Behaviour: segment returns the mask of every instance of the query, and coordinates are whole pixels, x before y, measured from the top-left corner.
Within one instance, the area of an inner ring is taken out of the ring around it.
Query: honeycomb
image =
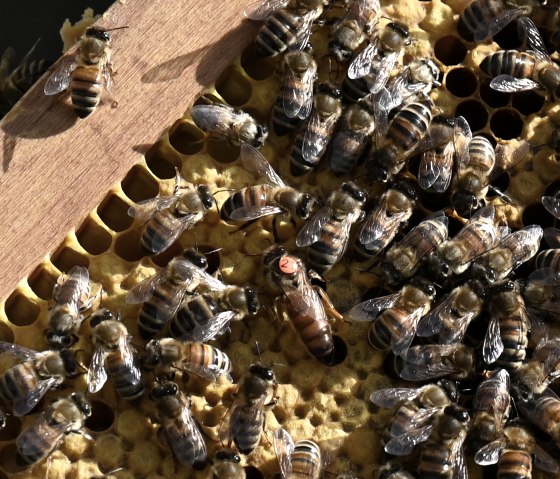
[[[239,148],[208,138],[194,124],[187,110],[147,152],[143,161],[133,166],[121,182],[113,187],[94,211],[10,294],[0,310],[0,339],[40,351],[46,348],[43,338],[53,287],[59,275],[76,265],[88,267],[91,279],[103,286],[103,306],[120,312],[137,348],[142,349],[137,327],[139,306],[125,303],[125,295],[135,284],[154,273],[185,248],[194,246],[209,255],[210,271],[220,270],[226,283],[254,286],[265,292],[261,253],[274,241],[270,218],[262,219],[245,230],[223,223],[215,209],[164,253],[150,257],[139,246],[143,224],[128,217],[127,208],[142,200],[172,193],[176,167],[187,182],[209,184],[220,207],[232,191],[256,182],[239,164]],[[373,407],[368,398],[374,390],[399,384],[386,371],[383,354],[372,349],[367,342],[367,324],[341,322],[335,325],[337,363],[328,368],[310,357],[289,324],[278,320],[264,307],[255,318],[232,324],[231,331],[214,343],[232,358],[234,384],[209,382],[193,376],[178,375],[178,382],[192,399],[192,413],[203,428],[210,458],[220,446],[219,428],[231,405],[238,381],[254,361],[273,365],[278,382],[276,393],[278,404],[266,412],[265,432],[257,449],[242,460],[249,479],[272,477],[279,471],[272,445],[271,432],[281,425],[297,440],[311,438],[327,451],[343,439],[336,457],[326,469],[333,474],[351,473],[360,478],[371,478],[383,462],[380,437],[391,412]],[[501,94],[489,88],[489,81],[477,66],[488,53],[516,46],[517,36],[513,23],[496,36],[493,43],[481,44],[466,43],[456,32],[456,19],[468,1],[439,1],[398,0],[382,3],[384,15],[407,24],[414,40],[405,50],[403,61],[431,55],[443,73],[442,86],[431,94],[441,114],[466,117],[474,134],[482,133],[493,143],[516,145],[517,137],[536,145],[548,145],[559,115],[558,108],[536,93]],[[109,382],[100,393],[88,396],[93,405],[93,413],[86,423],[87,435],[68,435],[50,458],[26,469],[15,461],[15,438],[38,414],[19,418],[8,416],[6,428],[0,432],[0,477],[81,479],[98,477],[133,478],[211,478],[210,465],[201,470],[186,470],[174,458],[170,448],[159,439],[155,404],[146,396],[136,404],[120,400]],[[516,201],[509,206],[497,198],[491,200],[513,228],[533,223],[536,217],[544,227],[554,222],[541,205],[540,196],[555,189],[560,168],[549,145],[544,147],[497,178],[494,184]],[[275,61],[259,59],[251,43],[202,95],[240,108],[266,122],[279,85]],[[377,277],[344,260],[327,273],[327,292],[342,313],[362,299],[379,293]],[[340,183],[340,178],[323,168],[303,178],[291,178],[285,156],[291,140],[270,135],[262,151],[287,183],[325,199]],[[328,67],[325,30],[319,29],[312,36],[315,55],[320,61],[320,80],[333,79],[337,72]],[[448,196],[434,198],[423,192],[413,215],[413,222],[450,204]],[[55,398],[74,390],[87,391],[86,376],[66,382],[63,390],[49,392],[35,411],[40,411]],[[80,361],[87,366],[91,357],[91,331],[84,321],[77,346]],[[279,223],[279,240],[291,251],[295,251],[295,227],[288,222]],[[469,473],[479,478],[483,469],[469,459]],[[326,16],[340,16],[343,10],[335,4]]]

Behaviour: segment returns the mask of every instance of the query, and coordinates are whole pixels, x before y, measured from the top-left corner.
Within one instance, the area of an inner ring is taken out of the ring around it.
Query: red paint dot
[[[281,271],[285,274],[292,274],[296,272],[299,268],[297,259],[293,257],[289,256],[284,256],[286,257],[282,257],[279,261],[279,266]]]

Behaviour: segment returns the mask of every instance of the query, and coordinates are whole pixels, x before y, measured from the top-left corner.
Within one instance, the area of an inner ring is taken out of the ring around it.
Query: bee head
[[[313,207],[315,203],[315,199],[310,195],[306,193],[302,195],[298,204],[295,211],[297,216],[301,219],[307,219],[310,217]]]
[[[480,207],[480,203],[476,196],[471,193],[467,191],[458,191],[452,195],[451,201],[455,210],[461,217],[466,218],[470,218],[475,211]]]
[[[418,200],[418,190],[416,186],[416,183],[410,180],[401,180],[397,182],[394,188],[401,192],[410,199],[414,201]]]
[[[194,265],[203,270],[207,270],[208,264],[206,256],[194,248],[188,248],[183,251],[182,256],[189,261]]]
[[[342,93],[341,89],[337,86],[331,83],[327,82],[324,82],[319,84],[317,91],[319,93],[328,95],[334,98],[340,99],[342,97]]]
[[[391,22],[385,27],[396,33],[400,36],[405,39],[409,39],[409,30],[407,26],[400,22]]]
[[[109,43],[111,40],[109,33],[105,30],[97,27],[90,27],[85,31],[85,36],[97,39],[98,40]]]
[[[426,262],[424,266],[425,273],[432,278],[437,278],[437,280],[440,280],[448,278],[450,274],[450,267],[448,263],[436,252],[430,255]]]
[[[162,383],[154,383],[151,391],[151,395],[152,399],[156,399],[168,396],[174,396],[178,394],[179,390],[178,385],[173,382],[170,381]]]
[[[93,328],[97,327],[101,322],[109,320],[115,320],[116,318],[114,314],[110,310],[106,308],[101,308],[94,312],[91,317],[90,322],[90,326]]]
[[[70,333],[63,333],[55,331],[49,329],[45,331],[45,341],[51,348],[59,350],[65,348],[69,348],[78,341],[79,338],[74,334]]]
[[[451,404],[444,409],[444,414],[448,415],[462,423],[466,423],[470,420],[468,410],[456,404]]]
[[[249,314],[256,314],[258,310],[260,305],[258,299],[257,291],[254,288],[248,287],[244,289],[247,307]]]
[[[213,207],[215,203],[215,202],[214,198],[210,192],[209,188],[205,185],[199,185],[197,188],[198,193],[201,201],[204,207],[204,208],[209,209]]]
[[[64,367],[66,377],[72,378],[78,376],[79,370],[75,352],[68,349],[61,349],[60,352],[60,356],[62,360]]]
[[[233,451],[225,449],[219,450],[216,454],[215,458],[218,460],[228,461],[231,462],[240,463],[241,459],[239,455]]]
[[[351,196],[355,200],[360,203],[364,204],[367,199],[367,193],[363,190],[358,187],[355,183],[351,182],[346,182],[341,185],[341,190]]]
[[[282,246],[278,245],[273,245],[266,250],[263,255],[263,263],[266,265],[271,265],[277,260],[288,254],[286,249]]]
[[[423,292],[427,295],[431,297],[435,296],[436,290],[434,284],[430,281],[422,277],[414,277],[409,283],[414,286]]]
[[[389,180],[389,173],[387,169],[388,166],[394,164],[396,161],[396,153],[390,148],[382,148],[373,152],[370,160],[366,161],[365,166],[367,177],[375,181],[386,182]]]
[[[83,414],[85,417],[90,417],[92,413],[92,407],[90,402],[80,393],[75,392],[70,395],[71,400]]]
[[[396,269],[393,264],[387,261],[383,261],[380,265],[381,270],[385,278],[390,285],[396,285],[402,281],[402,277],[400,273]]]
[[[251,145],[257,149],[263,146],[265,142],[268,135],[268,126],[264,124],[256,124],[257,132],[253,141]]]
[[[457,382],[453,380],[446,379],[442,379],[437,382],[437,385],[443,389],[452,403],[458,401],[460,392],[459,391]]]
[[[510,280],[507,280],[500,283],[494,284],[490,289],[490,294],[492,295],[496,295],[501,293],[514,291],[516,287],[515,282]]]
[[[353,52],[346,47],[341,41],[335,39],[330,41],[328,45],[330,52],[335,56],[336,60],[340,62],[344,62],[349,61],[351,57]]]
[[[147,369],[152,369],[156,367],[160,363],[161,359],[162,350],[160,342],[157,340],[150,340],[147,344],[145,348],[144,352],[142,356],[142,365]]]
[[[253,375],[263,380],[268,381],[275,381],[275,376],[273,370],[261,364],[254,364],[250,366],[249,372]]]

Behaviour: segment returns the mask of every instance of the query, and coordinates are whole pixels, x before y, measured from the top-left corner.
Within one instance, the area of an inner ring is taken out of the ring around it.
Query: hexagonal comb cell
[[[467,49],[461,40],[457,37],[453,35],[445,36],[437,40],[434,46],[434,56],[445,65],[458,65],[463,61],[467,53]]]
[[[545,100],[543,96],[537,93],[532,91],[522,92],[512,95],[512,107],[519,111],[523,115],[528,115],[539,112],[542,108],[544,104]]]
[[[169,142],[164,139],[158,141],[146,152],[145,157],[146,163],[150,171],[157,177],[161,179],[169,179],[174,178],[176,173],[175,168],[180,168],[181,164],[181,156],[170,146]]]
[[[143,200],[156,197],[159,191],[159,186],[157,182],[153,177],[149,175],[145,168],[139,165],[135,165],[126,176],[121,183],[122,189],[126,196],[136,203]]]
[[[110,233],[90,216],[80,227],[76,232],[76,236],[79,243],[86,251],[92,255],[98,255],[106,251],[110,248],[112,241],[112,237]]]
[[[37,296],[43,300],[47,300],[51,298],[53,288],[56,283],[58,276],[49,271],[44,265],[41,265],[32,272],[27,281],[30,287]]]
[[[92,408],[92,414],[86,421],[86,426],[90,431],[99,432],[105,431],[112,427],[115,415],[112,408],[109,405],[102,401],[95,400],[91,402]]]
[[[501,109],[494,112],[490,121],[490,126],[491,130],[497,138],[508,140],[518,137],[521,133],[523,126],[523,121],[518,112],[512,109]]]
[[[198,128],[191,123],[183,119],[181,119],[176,121],[169,131],[169,142],[172,148],[173,148],[178,152],[185,155],[194,154],[202,150],[204,135]]]
[[[247,102],[251,98],[252,92],[251,84],[242,74],[238,69],[233,66],[229,66],[218,78],[215,84],[215,89],[227,103],[233,106],[241,106]]]
[[[22,291],[16,290],[6,299],[5,308],[6,315],[11,324],[18,326],[27,326],[34,323],[38,317],[40,312],[39,306],[25,295]]]
[[[116,232],[124,231],[130,227],[134,219],[127,214],[129,206],[127,203],[115,193],[109,193],[97,208],[97,213],[101,220],[112,230]]]
[[[68,272],[72,267],[77,265],[87,267],[89,266],[89,259],[84,255],[78,252],[66,245],[61,245],[53,254],[51,258],[52,264],[57,267],[60,271],[64,272]]]
[[[507,93],[497,91],[490,87],[490,80],[485,78],[480,84],[479,90],[481,99],[485,102],[488,106],[496,108],[506,106],[509,102],[511,95]]]
[[[253,41],[243,52],[240,59],[241,66],[248,76],[255,80],[263,80],[273,75],[274,71],[274,64],[267,61],[258,55],[255,49]]]
[[[458,105],[455,111],[455,116],[463,116],[469,124],[472,131],[474,132],[482,129],[485,127],[488,120],[488,114],[486,108],[477,100],[472,99],[464,101]]]
[[[446,76],[445,84],[447,89],[454,95],[462,98],[471,96],[476,91],[478,84],[477,77],[470,69],[464,68],[456,68],[449,71]]]

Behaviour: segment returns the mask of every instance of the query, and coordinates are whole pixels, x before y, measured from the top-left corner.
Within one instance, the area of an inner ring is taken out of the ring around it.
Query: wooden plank
[[[220,1],[182,0],[170,2],[159,0],[123,1],[113,5],[97,24],[107,28],[127,25],[127,29],[113,32],[113,61],[116,72],[114,93],[120,104],[115,110],[104,104],[85,120],[78,119],[66,100],[55,101],[43,94],[44,78],[26,95],[18,105],[0,124],[1,161],[0,184],[0,301],[5,300],[20,280],[28,276],[44,257],[55,249],[72,228],[77,228],[90,211],[97,206],[112,185],[123,178],[134,163],[140,160],[145,149],[188,108],[204,86],[211,84],[219,74],[248,44],[257,32],[258,24],[244,20],[243,13],[247,1],[235,0]]]

